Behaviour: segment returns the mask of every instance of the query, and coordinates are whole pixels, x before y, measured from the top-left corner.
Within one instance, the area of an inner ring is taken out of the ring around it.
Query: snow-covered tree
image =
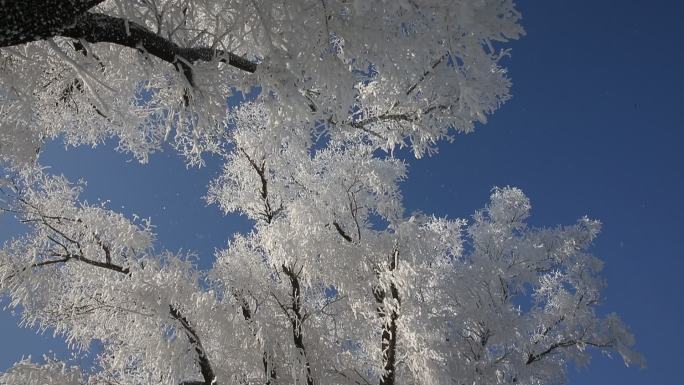
[[[508,52],[496,45],[520,36],[519,16],[511,0],[414,1],[320,0],[201,0],[52,0],[22,1],[0,1],[0,85],[3,117],[0,156],[17,160],[29,161],[46,138],[63,137],[68,144],[97,144],[110,137],[118,137],[119,147],[144,161],[167,137],[192,162],[199,162],[202,151],[222,151],[227,95],[256,86],[261,87],[260,100],[270,107],[274,122],[317,124],[339,136],[361,131],[384,149],[406,142],[412,143],[417,154],[428,152],[436,141],[449,136],[449,130],[469,131],[508,98],[509,81],[497,61]]]
[[[29,230],[0,248],[0,293],[22,314],[22,324],[59,333],[77,351],[98,340],[103,347],[93,368],[79,368],[51,357],[41,362],[22,360],[0,376],[2,384],[328,384],[544,384],[562,382],[568,362],[587,363],[591,349],[619,353],[626,364],[641,364],[641,357],[631,349],[633,337],[615,315],[601,316],[595,310],[601,299],[600,262],[588,250],[601,225],[585,217],[573,225],[546,229],[526,226],[531,204],[520,190],[510,187],[493,189],[489,202],[469,220],[405,213],[399,183],[406,175],[406,165],[391,154],[395,147],[409,145],[417,157],[433,151],[437,142],[459,131],[468,132],[508,98],[509,80],[497,61],[507,53],[499,45],[522,34],[518,15],[511,0],[405,1],[335,0],[110,0],[0,1],[0,154],[8,172],[0,187],[0,210],[26,224]],[[255,222],[251,233],[234,235],[209,271],[199,271],[186,256],[159,250],[151,224],[79,199],[83,186],[51,174],[34,161],[44,141],[58,136],[71,145],[98,143],[117,136],[120,148],[144,161],[168,139],[191,164],[201,163],[203,152],[214,152],[226,158],[222,174],[211,183],[206,200],[227,213],[245,214]],[[226,103],[231,94],[257,87],[256,100],[235,107]]]

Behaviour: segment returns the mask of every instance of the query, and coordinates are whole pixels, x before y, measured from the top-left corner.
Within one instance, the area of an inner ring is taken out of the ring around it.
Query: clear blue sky
[[[455,143],[442,145],[439,156],[411,162],[409,180],[403,185],[407,208],[452,217],[468,217],[486,202],[491,186],[520,186],[533,201],[532,224],[549,226],[572,223],[583,214],[603,221],[604,229],[592,251],[606,262],[604,276],[608,281],[602,312],[616,312],[630,325],[637,338],[637,347],[648,359],[648,369],[625,368],[619,359],[596,356],[589,368],[570,372],[570,384],[681,384],[681,366],[684,362],[684,307],[682,280],[684,269],[684,252],[680,245],[684,239],[684,108],[680,107],[684,94],[684,50],[683,3],[672,1],[547,0],[519,2],[528,36],[513,45],[513,58],[507,62],[514,85],[514,98],[473,134],[458,137]],[[100,198],[112,200],[111,207],[154,219],[163,248],[197,251],[200,265],[210,266],[214,249],[223,247],[228,236],[249,226],[244,219],[222,216],[215,207],[206,207],[202,200],[208,181],[218,173],[219,161],[210,161],[207,168],[186,170],[181,160],[170,151],[152,157],[149,165],[141,166],[108,147],[65,151],[58,145],[47,147],[42,160],[72,178],[88,179],[87,197],[91,202]],[[59,342],[13,326],[16,320],[2,312],[0,322],[0,371],[27,353],[38,355],[49,350],[64,351]],[[0,219],[0,238],[14,231],[6,219]]]

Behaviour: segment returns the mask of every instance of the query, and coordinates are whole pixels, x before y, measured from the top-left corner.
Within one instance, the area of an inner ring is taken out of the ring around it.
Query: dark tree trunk
[[[0,0],[0,48],[61,36],[87,41],[91,43],[110,43],[141,50],[173,65],[185,75],[190,84],[194,83],[190,64],[199,61],[219,60],[241,70],[252,73],[256,71],[257,64],[233,53],[207,47],[182,47],[136,23],[117,17],[86,11],[105,0]]]
[[[197,354],[197,363],[204,380],[203,382],[186,382],[185,385],[192,384],[215,385],[215,375],[207,354],[194,328],[187,319],[176,307],[169,305],[170,314],[172,318],[176,320],[181,324],[190,343],[194,348]]]
[[[378,304],[377,313],[380,318],[384,321],[382,332],[382,336],[381,347],[383,355],[383,374],[380,379],[379,385],[395,385],[397,338],[397,321],[400,315],[398,309],[394,308],[387,308],[384,302],[387,296],[399,305],[401,302],[399,292],[394,282],[391,282],[388,291],[381,287],[374,288],[374,295]],[[398,263],[398,251],[395,250],[389,261],[389,271],[396,270]]]
[[[282,267],[284,272],[290,280],[291,288],[291,309],[293,314],[289,316],[293,334],[293,341],[295,346],[300,352],[307,375],[306,381],[307,385],[314,385],[314,381],[303,338],[302,329],[302,325],[304,321],[304,315],[302,314],[301,301],[301,287],[298,274],[293,270],[284,265]]]

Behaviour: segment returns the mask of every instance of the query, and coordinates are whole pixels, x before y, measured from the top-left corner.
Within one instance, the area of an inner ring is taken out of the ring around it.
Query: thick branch
[[[5,47],[62,36],[95,43],[112,43],[144,51],[174,65],[184,73],[189,82],[193,83],[190,65],[198,61],[207,61],[216,60],[250,73],[256,72],[257,64],[233,53],[208,47],[196,47],[190,48],[182,47],[136,23],[117,17],[87,11],[104,0],[1,0],[0,5],[0,47]]]
[[[364,129],[375,123],[384,122],[413,122],[418,120],[423,115],[427,115],[436,110],[444,110],[448,109],[448,106],[442,105],[438,105],[434,106],[430,106],[424,110],[400,113],[389,113],[389,112],[374,116],[354,122],[350,123],[353,128]]]
[[[381,346],[383,354],[384,364],[382,376],[380,380],[380,385],[395,385],[396,356],[397,336],[397,325],[398,313],[393,311],[390,315],[390,323],[383,326],[382,337],[382,342]],[[392,292],[396,292],[396,289],[392,283]]]
[[[215,380],[215,375],[204,348],[196,332],[187,319],[180,312],[176,307],[169,305],[170,315],[181,324],[191,344],[193,345],[198,356],[198,363],[202,375],[204,379],[204,385],[213,385]]]
[[[282,268],[284,273],[289,279],[291,286],[291,309],[294,315],[289,315],[293,334],[293,341],[296,347],[301,353],[307,373],[307,377],[306,381],[307,385],[314,385],[314,382],[309,361],[308,360],[305,346],[303,341],[302,326],[304,319],[301,307],[301,287],[297,273],[285,265],[283,265]]]
[[[184,48],[167,39],[152,32],[140,25],[120,18],[98,13],[86,13],[78,18],[75,24],[61,32],[61,36],[84,40],[93,43],[111,43],[142,50],[162,60],[175,65],[184,72],[190,83],[192,83],[192,73],[189,65],[199,61],[210,61],[215,59],[244,71],[252,73],[256,71],[257,64],[233,53],[207,47]]]
[[[333,225],[337,231],[343,238],[346,241],[351,243],[353,240],[342,228],[337,222],[333,222]]]
[[[56,36],[66,28],[73,24],[76,18],[95,6],[103,2],[105,0],[0,0],[0,47],[6,47],[49,38]]]
[[[106,262],[102,262],[86,258],[80,255],[73,256],[73,258],[77,260],[85,263],[90,265],[106,269],[120,273],[127,274],[129,273],[129,268],[125,267]]]

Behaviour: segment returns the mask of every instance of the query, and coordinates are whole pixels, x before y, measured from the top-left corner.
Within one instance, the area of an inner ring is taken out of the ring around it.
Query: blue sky
[[[513,98],[473,134],[458,136],[454,143],[441,145],[438,156],[411,162],[409,178],[403,185],[407,209],[455,217],[467,217],[485,204],[492,186],[512,185],[522,188],[533,201],[532,225],[542,226],[573,223],[584,214],[604,222],[604,228],[592,251],[606,262],[604,276],[608,283],[601,311],[618,313],[637,336],[637,347],[647,358],[648,369],[625,368],[619,359],[596,356],[589,368],[570,371],[570,384],[672,384],[681,382],[680,367],[684,360],[684,291],[680,283],[684,267],[681,243],[684,238],[684,122],[683,94],[684,30],[681,21],[684,5],[676,1],[576,1],[519,1],[527,36],[512,44],[514,57],[506,62],[513,80]],[[210,159],[206,168],[186,170],[181,159],[170,151],[153,156],[149,165],[141,166],[106,146],[97,149],[81,148],[64,151],[60,144],[47,147],[42,160],[73,179],[87,179],[87,200],[109,199],[113,208],[153,219],[163,248],[197,251],[200,266],[211,265],[214,249],[223,247],[230,234],[249,228],[246,219],[222,216],[216,207],[207,207],[202,199],[208,183],[219,171],[219,161]],[[38,355],[49,350],[64,351],[60,342],[14,326],[16,319],[0,312],[0,371],[27,353]],[[0,238],[15,231],[5,217],[0,219]]]

